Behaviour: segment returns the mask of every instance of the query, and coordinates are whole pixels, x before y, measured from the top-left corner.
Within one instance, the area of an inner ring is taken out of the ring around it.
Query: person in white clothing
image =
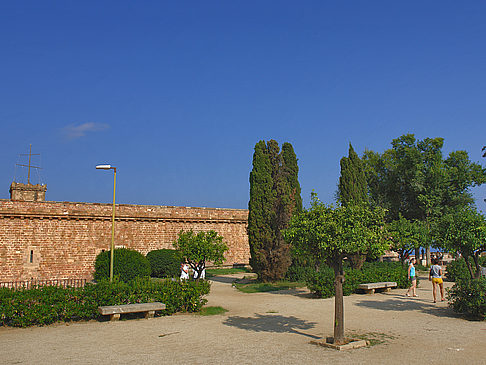
[[[181,271],[180,280],[188,280],[189,278],[189,266],[186,261],[181,264]]]

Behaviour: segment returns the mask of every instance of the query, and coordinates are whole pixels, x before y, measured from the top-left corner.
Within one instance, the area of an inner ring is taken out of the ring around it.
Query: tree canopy
[[[468,206],[449,213],[442,217],[436,227],[435,237],[441,238],[440,246],[449,251],[461,254],[464,258],[470,274],[471,278],[479,278],[480,274],[480,270],[479,257],[482,252],[486,251],[486,218],[473,207]],[[473,259],[475,266],[474,271],[470,264],[469,258]]]
[[[318,259],[326,261],[334,270],[336,295],[335,300],[335,317],[334,340],[338,345],[344,341],[344,321],[342,284],[344,280],[343,259],[347,256],[358,253],[368,254],[376,256],[380,255],[388,246],[385,240],[384,217],[385,211],[379,207],[373,208],[363,204],[335,207],[326,205],[319,201],[315,193],[312,197],[311,208],[293,217],[288,228],[284,234],[287,241],[302,252],[312,255]]]
[[[186,259],[193,270],[197,272],[196,278],[201,277],[201,273],[205,269],[206,261],[211,261],[216,265],[220,265],[225,261],[224,254],[228,249],[227,245],[223,241],[223,237],[216,232],[212,230],[205,232],[194,233],[193,230],[185,231],[182,230],[179,232],[178,239],[172,244],[180,253],[182,257]]]
[[[414,249],[420,248],[425,239],[426,232],[424,222],[416,221],[411,221],[399,215],[399,219],[395,220],[388,224],[388,228],[387,230],[392,243],[390,248],[393,250],[398,252],[400,256],[400,260],[403,262]]]
[[[392,147],[381,154],[371,151],[365,151],[363,158],[371,202],[388,210],[387,217],[389,221],[398,219],[400,215],[409,220],[432,221],[446,212],[472,203],[473,199],[469,188],[486,183],[486,170],[476,163],[470,161],[466,151],[455,151],[450,153],[446,159],[443,158],[442,149],[444,142],[443,138],[426,138],[419,142],[413,134],[406,134],[392,141]]]

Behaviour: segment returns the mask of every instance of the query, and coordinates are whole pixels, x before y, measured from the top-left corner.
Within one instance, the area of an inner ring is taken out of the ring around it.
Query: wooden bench
[[[374,294],[376,289],[385,289],[385,291],[390,291],[392,287],[393,288],[397,287],[397,283],[395,282],[379,282],[375,283],[369,283],[359,284],[358,288],[363,290],[368,294]]]
[[[166,305],[164,303],[156,302],[150,303],[143,303],[120,305],[108,306],[104,306],[98,307],[99,313],[103,315],[110,315],[110,321],[119,320],[121,314],[132,313],[145,312],[145,318],[150,318],[154,317],[155,311],[158,310],[162,310],[166,309]]]

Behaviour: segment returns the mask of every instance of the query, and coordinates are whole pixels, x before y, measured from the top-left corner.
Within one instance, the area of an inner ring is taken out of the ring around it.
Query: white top
[[[182,265],[181,266],[181,272],[180,279],[189,279],[189,266],[190,265],[184,264]]]

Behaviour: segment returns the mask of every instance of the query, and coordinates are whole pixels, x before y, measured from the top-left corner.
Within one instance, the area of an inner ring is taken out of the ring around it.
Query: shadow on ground
[[[317,339],[321,337],[309,334],[299,331],[314,328],[316,324],[315,322],[306,321],[293,316],[271,315],[267,315],[255,314],[255,317],[245,317],[235,316],[229,317],[222,323],[225,325],[234,327],[249,331],[262,332],[285,333],[291,333],[305,336]]]
[[[375,300],[365,299],[360,302],[355,303],[356,306],[369,308],[386,311],[420,311],[424,313],[440,317],[446,317],[457,318],[461,316],[454,312],[448,307],[440,306],[436,304],[424,302],[419,299],[411,298],[388,294],[386,299]]]
[[[222,283],[232,284],[238,278],[226,276],[221,276],[217,275],[219,276],[214,276],[208,277],[209,280]]]

